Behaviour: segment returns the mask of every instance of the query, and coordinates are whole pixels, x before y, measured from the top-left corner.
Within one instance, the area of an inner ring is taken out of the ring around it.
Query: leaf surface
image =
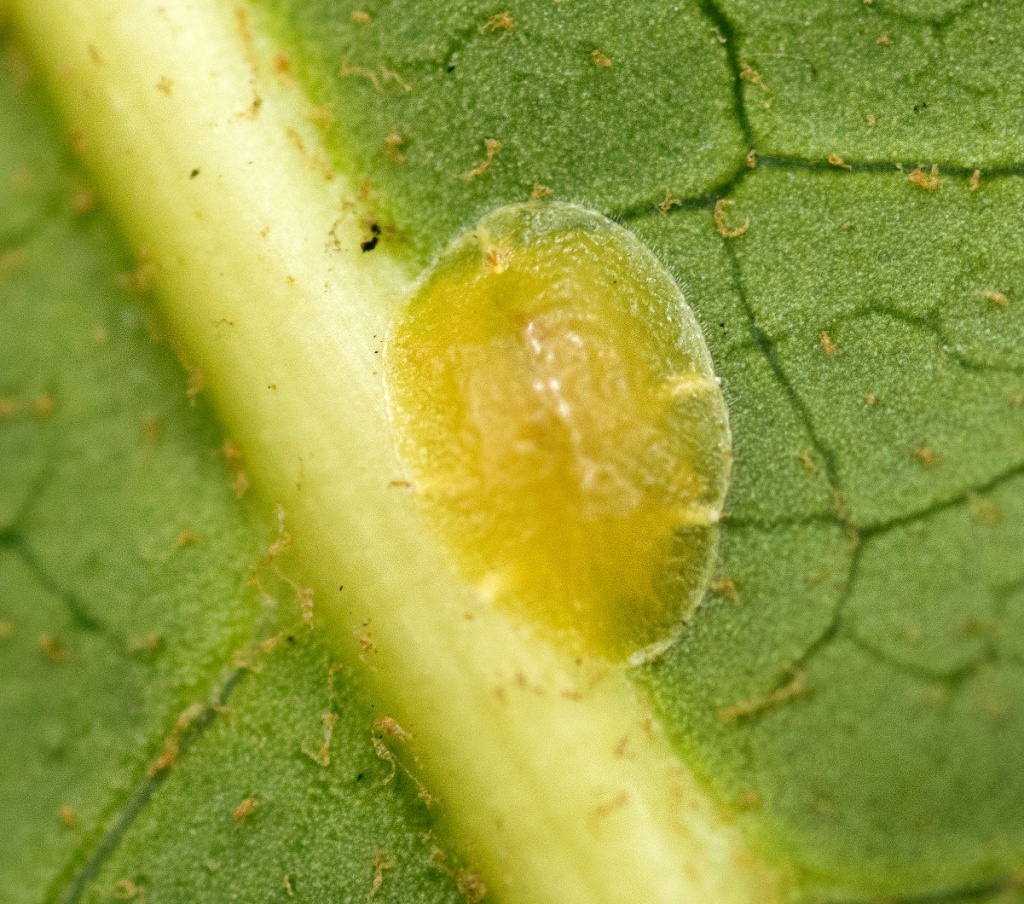
[[[1024,732],[1024,561],[1024,293],[1020,265],[1022,41],[1014,8],[981,3],[682,3],[522,2],[505,12],[488,5],[259,0],[287,54],[281,71],[302,81],[340,164],[367,177],[387,227],[378,246],[423,264],[491,207],[529,198],[538,186],[621,219],[669,266],[701,323],[730,403],[736,463],[716,585],[679,644],[635,679],[651,693],[680,754],[768,856],[794,872],[805,899],[1009,899],[1024,852],[1024,787],[1016,764]],[[4,583],[35,618],[62,612],[60,586],[89,599],[111,585],[109,621],[133,637],[161,617],[173,619],[158,681],[136,663],[108,687],[110,665],[82,674],[83,701],[66,704],[103,736],[71,763],[84,785],[123,784],[80,809],[98,826],[126,799],[186,702],[219,686],[230,653],[259,635],[259,602],[240,588],[261,547],[230,495],[210,421],[184,403],[184,380],[168,353],[153,351],[136,314],[131,373],[174,411],[181,438],[127,490],[124,461],[136,461],[146,393],[122,389],[124,365],[100,364],[117,343],[98,349],[63,307],[58,337],[38,298],[78,299],[78,318],[124,323],[125,298],[112,275],[129,267],[108,231],[67,213],[67,190],[17,187],[22,162],[63,158],[11,77],[0,111],[19,140],[0,148],[12,177],[0,214],[11,250],[39,248],[38,278],[3,294],[4,334],[37,337],[0,357],[4,391],[25,405],[45,391],[61,402],[51,420],[21,415],[0,422],[0,441],[15,449]],[[395,852],[379,893],[432,901],[454,893],[416,833],[430,826],[412,787],[373,755],[365,702],[339,706],[339,756],[325,773],[301,749],[317,743],[328,660],[306,639],[268,654],[264,670],[238,685],[237,716],[217,717],[132,823],[89,892],[98,900],[125,877],[169,901],[286,895],[285,873],[310,901],[371,886],[377,849]],[[75,857],[52,800],[18,771],[21,800],[41,814],[32,839],[11,837],[11,874],[71,875]],[[211,558],[174,573],[138,564],[140,538],[164,537],[170,549],[188,512],[200,533],[224,536],[173,553]],[[123,746],[122,683],[137,689],[146,756]],[[27,642],[11,672],[46,700],[45,675],[68,664],[42,663]],[[109,433],[73,413],[71,386],[91,388],[82,404],[106,413]],[[23,723],[39,734],[37,762],[49,748],[32,703],[16,702]],[[45,448],[80,481],[43,478]],[[195,500],[200,462],[210,509],[200,525]],[[262,803],[237,826],[230,810],[250,795]],[[136,661],[103,649],[97,636],[93,663]],[[13,607],[7,649],[44,628],[21,634]],[[107,449],[108,484],[97,478],[96,448]],[[105,271],[106,287],[74,295],[66,287],[94,284]],[[64,240],[61,271],[45,264]],[[377,782],[369,792],[352,779],[362,772]],[[22,548],[41,549],[36,573]]]

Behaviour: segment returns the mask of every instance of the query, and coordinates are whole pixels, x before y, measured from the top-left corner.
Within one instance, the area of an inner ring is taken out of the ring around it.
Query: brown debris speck
[[[745,162],[747,167],[752,169],[757,166],[756,153],[756,149],[751,148],[745,156]]]
[[[236,823],[240,823],[252,815],[258,807],[258,801],[253,797],[248,797],[232,810],[232,817]]]
[[[735,227],[731,227],[727,224],[728,208],[735,206],[735,201],[724,199],[720,199],[716,201],[714,212],[714,222],[719,233],[724,238],[736,238],[746,233],[750,226],[750,217],[746,218],[742,226]]]
[[[591,58],[595,65],[604,68],[611,68],[613,64],[612,60],[599,50],[596,49],[591,52]]]
[[[187,384],[186,395],[191,401],[204,389],[204,378],[202,373],[196,368],[189,368],[187,375]]]
[[[723,597],[727,599],[734,600],[738,598],[738,587],[734,579],[729,576],[723,575],[711,583],[708,588],[711,593]]]
[[[502,32],[501,36],[498,40],[502,40],[510,34],[515,28],[517,24],[515,19],[507,11],[492,15],[485,24],[478,28],[481,34],[489,31],[493,33]]]
[[[152,652],[158,649],[162,640],[159,635],[154,633],[153,633],[130,639],[127,644],[128,653]]]
[[[837,347],[826,331],[820,331],[819,340],[822,348],[827,355],[835,355],[837,352]]]
[[[122,879],[115,883],[112,890],[111,895],[116,901],[145,900],[145,890],[143,886],[137,884],[128,878]]]
[[[536,201],[551,196],[552,190],[550,187],[539,183],[535,183],[531,192],[530,199],[532,201]]]
[[[277,52],[274,57],[273,64],[273,68],[279,79],[286,82],[293,75],[293,66],[291,58],[286,54],[282,52]]]
[[[160,78],[156,84],[156,89],[167,96],[171,95],[173,91],[173,80],[165,75]]]
[[[55,408],[55,403],[52,396],[44,393],[36,397],[32,403],[33,410],[36,415],[43,418],[48,418],[53,415]]]
[[[781,705],[796,697],[807,693],[806,676],[802,671],[797,671],[786,685],[773,692],[728,706],[720,708],[717,713],[718,720],[722,722],[731,722]]]
[[[488,889],[482,878],[473,871],[463,869],[455,873],[453,879],[459,892],[468,904],[477,904],[486,897]]]
[[[382,87],[381,82],[375,71],[365,67],[349,66],[347,59],[342,61],[341,67],[338,74],[343,77],[355,76],[368,79],[373,85],[378,92],[382,92]]]
[[[329,766],[331,762],[330,751],[330,746],[334,730],[338,717],[335,713],[329,711],[322,713],[321,717],[323,725],[323,741],[319,750],[314,754],[308,754],[318,765],[325,767]]]
[[[175,544],[178,549],[196,545],[201,542],[202,538],[200,534],[187,528],[183,528],[179,534]]]
[[[248,477],[244,471],[238,470],[233,477],[231,485],[236,498],[241,499],[246,493],[250,484]]]
[[[372,23],[372,17],[364,11],[354,10],[350,14],[350,18],[353,23],[360,25],[368,25]]]
[[[810,473],[817,473],[818,467],[810,453],[806,451],[802,451],[798,456],[803,469]]]
[[[887,32],[883,31],[879,37],[876,42],[878,45],[885,46],[891,46],[893,42],[892,41]]]
[[[314,613],[313,606],[314,592],[312,588],[297,588],[295,593],[300,604],[301,616],[304,623],[308,626],[312,626]]]
[[[282,886],[286,893],[290,897],[294,897],[295,893],[291,882],[290,875],[286,873],[283,878]]]
[[[403,728],[398,723],[393,717],[387,715],[378,718],[373,722],[373,729],[386,737],[396,738],[403,741],[408,742],[413,741],[413,736]]]
[[[969,188],[972,192],[977,191],[980,186],[981,171],[976,169],[972,174],[969,183]]]
[[[845,163],[842,157],[835,153],[830,153],[827,158],[827,162],[834,167],[850,170],[854,168],[850,165]]]
[[[375,871],[373,881],[368,897],[372,898],[379,890],[383,883],[383,871],[394,868],[395,864],[388,853],[381,849],[377,849],[372,861]]]
[[[908,181],[926,190],[937,190],[941,182],[938,165],[933,165],[929,173],[925,173],[919,164],[907,177]]]
[[[971,515],[974,521],[981,524],[992,525],[1002,522],[1003,514],[1001,510],[995,503],[988,499],[977,499],[972,501],[971,506]]]
[[[74,808],[68,804],[62,804],[59,809],[59,817],[62,828],[69,830],[73,830],[79,827],[80,823],[78,816]]]
[[[627,805],[629,801],[629,797],[628,792],[622,791],[610,800],[594,807],[592,811],[592,815],[595,820],[601,820],[617,810],[621,809]]]
[[[468,869],[453,870],[448,864],[447,856],[443,850],[435,847],[431,852],[429,863],[446,874],[455,883],[456,887],[468,904],[477,904],[486,897],[488,889],[481,877],[473,871]]]
[[[1002,308],[1008,307],[1008,298],[1006,294],[1002,292],[993,290],[985,290],[980,294],[988,301]]]
[[[334,107],[334,103],[326,103],[320,106],[314,107],[308,110],[305,115],[308,120],[318,127],[325,129],[333,125],[335,120]]]
[[[401,154],[399,150],[404,142],[396,130],[393,129],[386,137],[384,141],[388,157],[393,161],[397,163],[404,163],[405,157]]]
[[[936,452],[928,446],[922,445],[913,451],[912,455],[922,463],[926,467],[930,467],[936,464],[937,458]]]
[[[381,73],[382,81],[385,83],[392,81],[405,91],[410,92],[413,90],[411,86],[400,77],[399,74],[391,70],[381,67]]]
[[[76,185],[72,191],[71,204],[72,210],[76,213],[82,215],[87,213],[94,209],[97,200],[94,192],[82,185]]]
[[[877,396],[873,393],[867,393],[865,396],[865,401],[869,406],[873,406],[877,405],[878,401]]]
[[[658,203],[655,206],[659,213],[665,216],[673,206],[681,206],[682,202],[673,197],[669,189],[666,189],[663,200]]]
[[[740,66],[740,71],[739,75],[740,79],[760,87],[766,91],[768,90],[764,83],[760,74],[747,63],[741,61]]]
[[[150,418],[143,421],[141,425],[141,433],[144,440],[148,443],[152,444],[157,442],[161,438],[163,431],[163,426],[159,420]]]
[[[157,760],[148,767],[147,774],[152,777],[169,768],[176,762],[180,752],[180,743],[182,735],[190,728],[194,721],[207,710],[201,703],[194,703],[180,713],[170,733],[164,741],[163,749]]]
[[[490,166],[495,157],[502,147],[501,142],[496,139],[489,138],[484,141],[486,158],[468,172],[461,175],[464,180],[470,180],[484,173]]]
[[[65,662],[67,659],[67,655],[62,644],[47,633],[44,633],[39,635],[39,644],[41,651],[45,658],[52,662],[57,663]]]

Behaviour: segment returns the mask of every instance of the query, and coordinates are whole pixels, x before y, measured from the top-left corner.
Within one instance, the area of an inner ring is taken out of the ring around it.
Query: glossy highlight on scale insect
[[[704,594],[717,551],[718,527],[730,475],[731,453],[727,411],[701,330],[668,272],[632,234],[601,215],[573,205],[535,202],[498,209],[453,243],[426,272],[390,329],[385,357],[388,402],[396,450],[425,513],[465,575],[487,599],[575,655],[628,663],[649,659],[669,645]]]

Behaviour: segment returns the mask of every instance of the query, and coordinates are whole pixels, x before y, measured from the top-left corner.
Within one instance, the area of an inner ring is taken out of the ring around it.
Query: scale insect
[[[482,596],[575,655],[635,663],[652,658],[669,645],[705,592],[717,552],[718,528],[730,476],[731,452],[727,410],[701,330],[675,282],[654,256],[629,232],[598,214],[573,205],[537,202],[498,209],[457,240],[430,267],[391,326],[385,350],[385,376],[391,425],[397,453],[426,517]]]

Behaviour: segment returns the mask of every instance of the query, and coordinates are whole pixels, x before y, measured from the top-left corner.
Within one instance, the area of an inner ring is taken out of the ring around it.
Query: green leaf
[[[536,185],[622,220],[670,267],[703,329],[729,402],[736,458],[716,584],[677,646],[634,677],[651,695],[678,754],[804,900],[1020,900],[1013,881],[1024,859],[1024,786],[1017,763],[1024,736],[1024,561],[1024,284],[1020,271],[1022,19],[1014,6],[967,2],[603,2],[522,0],[507,9],[480,3],[259,0],[283,48],[282,79],[294,73],[315,104],[333,105],[326,136],[340,166],[370,179],[385,230],[374,251],[425,263],[493,206],[529,198]],[[267,613],[246,581],[270,538],[232,497],[209,413],[185,401],[185,376],[145,332],[144,316],[115,278],[131,266],[102,213],[74,214],[69,164],[10,65],[0,100],[0,192],[0,393],[23,411],[0,421],[1,618],[10,623],[2,688],[5,722],[20,726],[0,750],[3,821],[18,828],[0,843],[0,880],[28,902],[80,887],[98,902],[124,878],[147,888],[151,900],[287,899],[284,875],[307,901],[369,894],[378,849],[393,859],[378,894],[412,902],[458,896],[419,834],[432,825],[411,781],[374,755],[369,705],[351,681],[338,679],[333,765],[321,768],[306,754],[322,741],[329,657],[296,621],[295,602],[280,588],[282,614]],[[183,708],[233,692],[163,781],[145,776]],[[232,654],[277,631],[276,617],[294,634],[232,684]],[[40,658],[39,633],[65,643],[66,663]],[[60,804],[73,804],[84,828],[61,829]],[[47,394],[56,404],[50,419],[32,413],[32,400]],[[165,425],[159,440],[147,440],[140,423],[156,417]],[[127,648],[150,632],[163,638],[155,652]],[[231,817],[247,796],[259,802],[250,817]],[[175,548],[183,527],[204,540]]]

